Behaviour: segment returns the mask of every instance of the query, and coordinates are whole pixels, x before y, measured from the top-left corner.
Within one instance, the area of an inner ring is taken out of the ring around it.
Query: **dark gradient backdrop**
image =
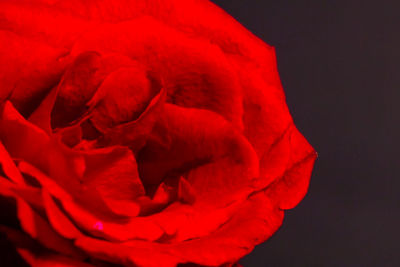
[[[399,143],[400,61],[400,2],[343,0],[331,1],[315,0],[311,1],[259,0],[215,0],[214,2],[224,9],[255,34],[276,48],[278,65],[288,104],[297,126],[319,153],[308,194],[298,207],[287,212],[282,228],[267,242],[259,246],[240,262],[246,267],[290,266],[400,266],[399,240],[400,236],[400,176],[396,164],[400,165],[398,151]]]

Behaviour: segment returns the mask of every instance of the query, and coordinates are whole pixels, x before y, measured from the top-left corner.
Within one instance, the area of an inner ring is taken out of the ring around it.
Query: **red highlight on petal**
[[[95,229],[101,231],[104,229],[103,223],[101,221],[99,221],[97,222],[93,225],[94,230]]]

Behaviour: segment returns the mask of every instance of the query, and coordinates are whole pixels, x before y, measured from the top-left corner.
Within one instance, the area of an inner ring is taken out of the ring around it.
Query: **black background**
[[[294,209],[286,212],[283,226],[271,239],[259,246],[240,262],[244,267],[285,266],[400,266],[400,209],[400,178],[397,166],[400,162],[398,153],[400,132],[399,124],[400,80],[400,68],[398,63],[400,58],[400,3],[396,1],[360,1],[350,0],[324,1],[214,0],[216,4],[223,8],[257,36],[276,48],[278,67],[290,110],[299,129],[319,153],[307,197]]]

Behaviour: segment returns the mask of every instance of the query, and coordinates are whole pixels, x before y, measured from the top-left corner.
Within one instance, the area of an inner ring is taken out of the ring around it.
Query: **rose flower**
[[[274,49],[261,41],[215,5],[205,0],[97,0],[33,0],[0,1],[0,203],[7,211],[0,221],[0,232],[10,240],[24,260],[33,266],[109,266],[113,264],[128,266],[174,266],[187,263],[209,266],[232,265],[275,232],[282,223],[284,210],[292,208],[305,196],[316,154],[294,125],[285,102],[285,98],[278,75]]]

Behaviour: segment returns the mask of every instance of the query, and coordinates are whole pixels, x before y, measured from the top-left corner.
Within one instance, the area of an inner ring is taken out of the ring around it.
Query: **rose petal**
[[[244,100],[244,114],[245,134],[254,146],[258,154],[262,155],[264,151],[269,150],[269,146],[280,136],[291,120],[286,104],[277,69],[275,49],[262,41],[251,33],[222,9],[207,2],[200,2],[193,0],[182,2],[177,0],[163,1],[164,6],[159,6],[159,10],[169,9],[169,12],[160,12],[155,9],[148,11],[154,16],[177,29],[184,32],[193,38],[201,38],[219,46],[226,55],[239,79],[241,90]],[[113,15],[118,17],[118,13]]]
[[[0,162],[2,169],[8,178],[17,184],[25,184],[25,182],[21,174],[18,169],[15,165],[12,159],[7,151],[4,147],[1,141],[0,142]]]
[[[52,250],[69,255],[75,257],[82,257],[81,252],[74,247],[70,242],[64,239],[55,232],[43,217],[30,207],[28,203],[12,191],[11,188],[4,187],[5,185],[3,181],[2,187],[0,194],[4,196],[9,197],[16,200],[17,206],[16,205],[18,219],[23,230],[27,233],[33,238],[40,242],[44,246]]]
[[[10,197],[15,198],[15,192],[13,192],[11,188],[12,185],[13,184],[8,181],[3,178],[5,177],[0,176],[0,181],[1,185],[0,190],[0,195],[4,196],[5,197]]]
[[[282,223],[283,216],[283,212],[277,209],[262,192],[252,196],[239,207],[229,221],[216,231],[209,235],[203,238],[182,242],[172,245],[169,251],[178,257],[184,258],[187,262],[192,262],[203,265],[217,266],[226,263],[235,262],[248,253],[258,244],[264,241],[272,235]]]
[[[169,237],[162,241],[162,243],[176,243],[193,239],[204,237],[217,230],[222,225],[227,222],[236,211],[238,205],[237,203],[221,208],[203,210],[199,207],[186,205],[182,203],[177,202],[172,204],[159,213],[149,216],[148,219],[157,223],[165,232]]]
[[[285,97],[282,88],[280,84],[275,62],[271,62],[272,69],[263,70],[250,65],[238,65],[238,74],[241,79],[244,94],[243,96],[245,113],[243,118],[245,127],[244,133],[257,152],[260,158],[271,149],[271,146],[281,138],[284,132],[288,129],[289,125],[293,123],[285,101]],[[275,79],[279,82],[274,81],[266,81],[266,76],[269,79]]]
[[[28,248],[32,250],[39,250],[44,248],[35,240],[27,234],[19,230],[2,225],[0,225],[0,232],[5,235],[8,240],[15,246],[22,248]]]
[[[194,189],[192,185],[183,177],[181,177],[179,181],[178,190],[178,199],[184,203],[187,204],[192,204],[195,202],[196,198],[196,194]]]
[[[158,187],[155,192],[153,197],[151,198],[148,196],[139,197],[136,201],[140,206],[140,216],[147,216],[161,211],[167,206],[173,202],[176,198],[177,193],[175,188],[166,184],[166,183],[162,182]],[[151,194],[150,192],[147,194]]]
[[[81,237],[76,240],[76,245],[87,252],[94,257],[105,260],[117,263],[134,264],[141,266],[176,266],[176,264],[189,262],[209,266],[218,266],[227,263],[233,263],[252,250],[255,245],[262,242],[275,232],[282,222],[283,216],[283,212],[275,207],[268,199],[264,192],[261,192],[256,195],[252,196],[246,201],[240,205],[233,216],[227,223],[207,237],[181,242],[174,244],[160,244],[143,241],[134,240],[119,244],[109,242],[86,237]]]
[[[151,187],[158,184],[164,179],[170,176],[179,176],[187,172],[187,181],[195,188],[199,200],[203,204],[207,203],[213,206],[222,206],[236,199],[241,194],[248,194],[255,178],[259,176],[258,161],[255,153],[250,145],[241,134],[219,115],[209,111],[179,107],[171,104],[166,104],[164,109],[163,118],[158,122],[159,130],[153,135],[167,135],[171,142],[169,146],[165,148],[155,144],[150,144],[141,151],[138,156],[138,163],[140,176],[144,184]]]
[[[57,97],[58,91],[58,87],[54,87],[47,95],[42,101],[40,104],[29,117],[28,121],[44,130],[48,135],[52,135],[51,118],[51,113],[54,106],[55,101]]]
[[[191,39],[172,28],[168,27],[151,18],[147,17],[117,24],[103,25],[98,29],[87,34],[77,41],[71,53],[75,55],[92,48],[98,51],[113,51],[125,54],[140,61],[147,67],[163,77],[168,91],[168,101],[186,107],[193,107],[212,110],[222,115],[227,119],[233,122],[237,127],[241,128],[242,105],[240,88],[237,78],[230,64],[218,47],[207,42]],[[114,40],[112,44],[106,40]]]
[[[104,149],[90,150],[81,153],[84,155],[86,168],[82,181],[85,186],[92,187],[96,187],[105,197],[124,200],[133,200],[144,194],[144,189],[137,172],[137,167],[135,157],[129,149],[125,147],[109,147]]]
[[[3,30],[4,25],[3,16],[0,25],[0,82],[0,103],[7,99],[11,100],[22,113],[29,114],[38,104],[45,93],[51,89],[58,80],[64,67],[62,63],[57,60],[60,56],[67,52],[63,49],[58,49],[45,44],[22,38],[14,33]],[[0,7],[0,14],[6,11]]]
[[[175,255],[171,255],[170,253],[161,251],[158,248],[158,244],[151,245],[151,243],[140,241],[136,242],[131,246],[127,246],[113,243],[88,237],[81,237],[75,241],[76,246],[84,250],[93,257],[118,264],[137,266],[156,267],[175,267],[177,263],[177,259]]]
[[[81,252],[79,251],[66,240],[56,234],[49,224],[29,206],[26,202],[21,199],[17,199],[18,213],[18,217],[20,221],[22,227],[27,233],[46,247],[53,250],[57,251],[57,252],[76,257],[82,257]]]
[[[18,230],[7,227],[0,225],[0,232],[5,234],[8,240],[10,240],[24,260],[32,266],[42,267],[43,266],[69,266],[73,267],[78,266],[87,267],[92,266],[81,263],[80,259],[77,260],[56,254],[48,250],[40,245],[36,241],[26,234]]]
[[[52,198],[52,196],[48,193],[46,189],[43,189],[42,196],[48,219],[52,226],[59,234],[68,239],[75,238],[80,235],[80,232],[59,208],[56,204]]]
[[[88,190],[94,189],[99,192],[111,209],[120,214],[129,214],[132,216],[136,216],[140,208],[136,205],[136,209],[129,211],[128,207],[130,206],[135,207],[134,201],[139,197],[145,194],[144,188],[138,174],[137,169],[136,161],[132,153],[128,148],[120,147],[109,147],[105,149],[100,149],[83,152],[85,159],[86,170],[82,180],[83,186],[87,187]]]
[[[55,133],[56,137],[58,134],[60,137],[61,142],[69,147],[74,148],[79,150],[79,145],[83,143],[83,132],[82,128],[80,124],[76,124],[69,127],[66,127],[61,129]]]
[[[98,90],[102,88],[102,83],[109,78],[106,78],[116,71],[138,65],[137,63],[125,56],[118,54],[103,54],[93,51],[84,51],[75,58],[64,74],[58,88],[57,100],[52,111],[52,124],[55,128],[60,127],[80,118],[84,113],[88,111],[90,99],[99,94]]]
[[[43,203],[40,196],[40,189],[31,187],[30,186],[20,185],[16,185],[10,182],[4,178],[5,177],[0,176],[0,186],[3,190],[0,193],[0,195],[15,198],[19,197],[26,201],[30,205],[38,211],[43,211]]]
[[[6,149],[11,156],[15,158],[22,158],[40,166],[42,159],[47,157],[43,153],[49,145],[49,138],[46,133],[36,126],[27,122],[17,110],[13,106],[8,100],[0,112],[0,137]]]
[[[37,42],[42,42],[50,45],[53,47],[58,47],[68,49],[79,35],[88,30],[96,24],[95,22],[89,22],[83,19],[65,12],[61,12],[45,1],[40,2],[36,1],[33,5],[31,1],[2,1],[0,4],[0,15],[2,19],[0,26],[3,29],[15,33],[24,38]],[[42,73],[52,73],[52,66],[48,65],[48,70]],[[40,50],[31,55],[41,57]],[[48,47],[43,51],[46,56]],[[62,56],[58,60],[63,61]],[[27,48],[31,48],[28,44]]]
[[[150,134],[155,124],[159,117],[159,113],[161,113],[163,109],[166,95],[166,92],[162,87],[156,96],[150,101],[146,108],[137,119],[130,122],[120,124],[110,129],[104,133],[103,139],[98,140],[97,145],[100,146],[122,145],[129,146],[131,150],[135,152],[139,151],[151,137]],[[163,142],[162,138],[158,138],[159,141]]]
[[[0,137],[11,156],[22,159],[36,166],[41,170],[47,173],[59,184],[83,203],[94,212],[111,217],[119,217],[115,213],[110,210],[96,190],[85,190],[78,179],[85,167],[83,164],[83,157],[77,153],[64,147],[56,140],[52,139],[41,129],[35,125],[25,120],[15,109],[10,102],[6,102],[3,109],[3,113],[0,119]]]
[[[290,209],[296,206],[305,195],[307,191],[309,183],[309,178],[317,155],[314,150],[305,139],[294,126],[289,133],[289,144],[291,148],[290,157],[287,167],[283,176],[268,187],[267,193],[271,199],[277,203],[281,209]]]
[[[136,238],[138,239],[151,240],[153,241],[159,239],[163,234],[163,232],[157,224],[145,218],[140,218],[136,217],[122,220],[112,220],[103,214],[101,217],[97,217],[94,212],[90,212],[83,207],[79,205],[73,200],[72,196],[63,189],[48,177],[33,167],[26,163],[22,162],[19,167],[24,172],[28,173],[35,178],[36,178],[41,185],[48,190],[51,195],[60,201],[65,212],[78,226],[91,234],[91,235],[117,241],[124,241]]]
[[[26,249],[18,248],[17,250],[24,260],[30,264],[30,266],[35,267],[55,267],[53,266],[60,267],[94,267],[94,265],[88,264],[81,261],[74,260],[70,258],[56,254],[37,255]]]
[[[85,105],[95,93],[104,78],[103,75],[99,75],[99,69],[101,66],[101,56],[98,52],[88,51],[89,52],[84,52],[78,55],[63,75],[63,77],[59,84],[59,91],[57,97],[57,101],[55,104],[52,121],[58,125],[62,124],[66,121],[71,121],[77,118],[79,114],[84,112]]]
[[[279,178],[283,176],[289,164],[291,150],[290,141],[290,134],[293,126],[294,125],[290,124],[280,137],[271,145],[269,150],[266,151],[260,159],[260,175],[263,179],[260,179],[258,185],[254,187],[257,189],[266,188],[270,183]]]
[[[88,104],[93,109],[91,113],[91,120],[97,129],[103,132],[115,125],[133,120],[135,120],[145,109],[159,88],[153,88],[143,67],[136,66],[138,67],[121,68],[109,75],[102,84],[95,95]]]

